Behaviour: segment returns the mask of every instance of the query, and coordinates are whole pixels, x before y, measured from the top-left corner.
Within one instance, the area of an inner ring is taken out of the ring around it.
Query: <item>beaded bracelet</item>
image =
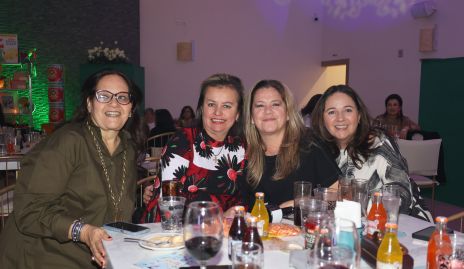
[[[78,219],[73,222],[71,230],[71,237],[73,242],[79,242],[80,240],[80,234],[85,223],[81,220],[83,219]]]

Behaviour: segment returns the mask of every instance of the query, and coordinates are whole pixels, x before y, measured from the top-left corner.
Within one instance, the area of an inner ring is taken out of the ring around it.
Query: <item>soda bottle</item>
[[[257,226],[259,234],[263,239],[267,238],[268,234],[269,224],[269,215],[265,206],[264,201],[264,193],[258,191],[255,195],[256,198],[255,203],[252,209],[251,214],[253,216],[257,217]]]
[[[427,252],[427,264],[426,268],[429,269],[448,268],[449,260],[452,253],[451,241],[448,233],[447,232],[447,226],[448,218],[441,216],[435,218],[436,225],[436,229],[432,234],[429,240]]]
[[[384,231],[387,218],[387,215],[382,203],[382,194],[379,192],[375,192],[373,196],[373,200],[372,205],[367,217],[367,235],[369,238],[373,238],[376,231],[382,234],[383,234]]]
[[[253,216],[250,216],[247,220],[248,224],[243,238],[243,242],[252,242],[260,245],[263,249],[264,250],[262,241],[258,231],[257,224],[257,218]]]
[[[243,239],[247,227],[246,226],[245,219],[244,221],[245,210],[243,206],[236,206],[234,207],[235,215],[231,225],[229,232],[228,251],[229,259],[232,259],[232,250],[233,246],[237,243],[241,243]]]
[[[386,223],[385,228],[385,234],[379,247],[377,253],[377,258],[376,269],[401,269],[403,261],[403,254],[397,236],[398,225],[395,223]]]

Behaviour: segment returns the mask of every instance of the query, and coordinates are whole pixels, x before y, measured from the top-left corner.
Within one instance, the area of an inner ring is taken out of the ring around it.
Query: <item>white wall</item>
[[[183,0],[140,0],[141,34],[141,65],[145,67],[146,107],[167,108],[177,117],[183,105],[192,105],[195,109],[201,81],[213,73],[225,72],[237,75],[242,79],[246,89],[250,89],[258,80],[269,78],[280,80],[289,86],[299,102],[305,96],[317,79],[321,71],[321,23],[313,21],[313,15],[321,13],[319,1],[295,0],[197,0],[193,1]],[[195,48],[194,62],[176,62],[176,42],[194,40]]]
[[[464,1],[458,0],[437,1],[437,11],[432,17],[417,19],[413,19],[410,13],[409,8],[414,1],[408,0],[401,1],[377,1],[389,6],[376,6],[372,4],[363,7],[359,12],[329,5],[325,5],[322,21],[323,29],[323,60],[330,60],[346,58],[350,58],[349,82],[352,87],[358,91],[368,106],[373,116],[384,112],[384,100],[387,95],[394,92],[400,94],[403,98],[404,113],[417,121],[419,109],[420,76],[421,58],[447,58],[464,56],[464,33],[462,21],[462,12],[464,8]],[[432,27],[436,24],[436,51],[428,53],[419,53],[419,29]],[[403,49],[403,57],[399,59],[398,54],[399,49]]]

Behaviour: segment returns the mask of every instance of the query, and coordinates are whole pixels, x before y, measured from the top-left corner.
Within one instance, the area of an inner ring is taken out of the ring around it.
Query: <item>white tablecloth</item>
[[[122,241],[124,237],[135,237],[116,232],[109,232],[114,239],[111,241],[104,241],[104,245],[107,252],[108,268],[119,269],[141,269],[136,264],[144,261],[148,261],[157,255],[165,255],[160,251],[149,250],[141,248],[137,243],[130,243]],[[409,250],[410,255],[414,258],[415,269],[421,269],[425,268],[426,252],[427,246],[425,242],[417,244],[416,241],[413,242],[411,234],[416,231],[432,225],[433,224],[414,218],[404,215],[400,215],[399,224],[400,235],[399,238],[400,242],[406,246]],[[289,252],[266,250],[264,254],[264,268],[268,269],[277,269],[290,268],[289,263]],[[225,238],[221,251],[217,256],[210,260],[209,264],[213,265],[224,264],[231,264],[227,255],[227,239]],[[160,224],[145,224],[151,229],[150,233],[161,232]],[[284,239],[302,244],[304,239],[300,236]],[[369,268],[363,261],[362,268]],[[177,250],[177,252],[182,252],[187,251],[184,249]],[[137,237],[142,237],[146,235],[141,235]]]

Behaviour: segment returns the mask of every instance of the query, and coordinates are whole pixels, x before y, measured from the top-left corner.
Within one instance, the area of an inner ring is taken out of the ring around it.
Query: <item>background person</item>
[[[101,240],[112,240],[101,225],[117,220],[130,222],[135,202],[134,197],[137,176],[136,171],[136,148],[141,149],[143,139],[138,117],[135,112],[140,96],[135,86],[126,75],[117,71],[106,70],[91,75],[84,84],[82,90],[82,101],[73,121],[56,130],[32,149],[22,160],[20,173],[16,185],[14,201],[14,212],[10,215],[0,238],[0,268],[90,268],[105,267],[105,252]]]
[[[420,126],[411,120],[406,116],[403,115],[402,108],[403,102],[401,97],[397,94],[391,94],[385,99],[385,103],[386,111],[382,114],[377,116],[374,121],[383,126],[388,130],[396,130],[399,134],[399,138],[406,139],[407,133],[414,130],[420,130]]]
[[[197,115],[199,126],[194,128],[184,128],[177,132],[175,136],[171,138],[161,159],[162,167],[162,181],[171,180],[176,180],[180,182],[182,195],[187,198],[187,202],[204,200],[217,202],[224,211],[233,206],[241,203],[239,184],[242,180],[245,161],[245,152],[244,143],[241,133],[243,127],[241,116],[243,104],[243,88],[240,78],[227,74],[214,74],[202,82],[200,95],[197,108]],[[156,198],[150,202],[153,196],[153,186],[145,187],[144,196],[144,203],[151,202],[147,207],[147,211],[151,211],[156,204]]]
[[[323,94],[317,94],[313,95],[305,106],[305,107],[301,109],[301,114],[302,114],[305,127],[311,128],[311,116],[312,112],[318,101],[322,95]]]
[[[254,86],[245,105],[247,150],[248,161],[247,166],[247,182],[249,186],[244,196],[249,200],[250,210],[254,203],[254,192],[264,192],[266,202],[274,206],[285,207],[293,206],[293,182],[298,181],[311,181],[314,187],[319,184],[323,187],[329,187],[337,181],[340,173],[336,164],[330,156],[320,147],[313,140],[304,126],[302,119],[297,110],[289,90],[280,82],[276,80],[262,80]]]
[[[177,130],[175,126],[175,122],[169,110],[165,109],[159,109],[155,110],[155,118],[156,126],[152,129],[150,130],[149,137],[169,132],[174,132]],[[164,147],[167,141],[155,141],[156,146],[155,144],[154,146],[153,141],[149,141],[152,143],[148,147]]]
[[[196,123],[195,116],[195,114],[191,106],[184,106],[182,109],[177,123],[180,128],[185,128],[194,127]]]
[[[143,122],[144,126],[144,131],[145,129],[146,136],[148,136],[151,129],[155,128],[155,112],[153,108],[146,108],[144,112]]]
[[[423,205],[422,199],[419,195],[419,189],[409,180],[407,164],[399,152],[398,146],[394,140],[389,138],[377,129],[371,128],[369,115],[366,107],[360,98],[352,88],[344,85],[331,86],[323,95],[319,101],[313,113],[312,124],[314,132],[328,146],[344,176],[351,179],[366,179],[368,183],[368,191],[379,190],[385,185],[396,185],[400,188],[401,203],[400,212],[431,221],[432,217]]]

